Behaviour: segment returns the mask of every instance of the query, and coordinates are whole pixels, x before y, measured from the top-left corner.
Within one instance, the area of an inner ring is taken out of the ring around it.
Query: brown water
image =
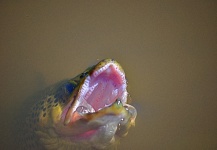
[[[182,1],[178,2],[172,1],[106,1],[73,1],[69,2],[55,1],[0,1],[0,65],[1,69],[0,110],[0,142],[1,149],[16,149],[12,142],[11,126],[17,127],[10,122],[21,104],[27,97],[49,85],[63,79],[72,77],[90,65],[104,58],[113,58],[120,62],[125,70],[129,82],[128,88],[134,103],[138,110],[138,115],[135,128],[131,129],[129,134],[121,143],[119,149],[158,150],[212,150],[217,149],[217,8],[217,1]]]

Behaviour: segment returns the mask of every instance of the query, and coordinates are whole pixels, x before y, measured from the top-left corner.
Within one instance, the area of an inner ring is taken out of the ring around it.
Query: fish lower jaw
[[[107,108],[101,110],[95,113],[84,115],[87,118],[75,121],[73,125],[71,126],[64,126],[64,125],[60,123],[55,126],[55,131],[58,139],[58,142],[61,142],[60,146],[61,145],[66,146],[72,148],[77,148],[76,146],[82,147],[79,146],[83,146],[85,146],[81,148],[88,148],[87,147],[91,149],[95,148],[98,149],[102,149],[105,147],[109,147],[115,144],[118,140],[119,139],[123,137],[127,134],[130,127],[135,124],[135,119],[137,114],[136,109],[132,106],[128,104],[122,105],[121,101],[117,99],[117,101]],[[113,110],[116,114],[112,114]]]
[[[116,133],[118,126],[118,124],[116,123],[110,122],[112,123],[109,123],[96,129],[90,130],[83,133],[78,134],[70,136],[61,137],[59,141],[64,141],[62,142],[68,145],[73,145],[71,146],[79,145],[77,146],[83,145],[85,149],[88,147],[92,148],[101,149],[108,147],[114,146],[114,143],[118,141],[116,139],[120,137],[116,137]]]
[[[69,107],[68,111],[65,116],[67,117],[63,118],[64,120],[64,124],[67,125],[71,125],[79,119],[82,118],[83,115],[89,114],[96,113],[103,109],[105,109],[110,106],[114,104],[115,103],[117,99],[121,101],[123,105],[125,105],[127,100],[126,101],[127,95],[127,91],[125,90],[126,91],[121,91],[121,93],[110,96],[107,94],[106,96],[102,97],[99,99],[95,99],[92,97],[85,97],[88,99],[81,99],[77,100],[77,101],[71,108]],[[116,92],[110,91],[110,93],[118,93]],[[96,94],[95,92],[94,94]]]

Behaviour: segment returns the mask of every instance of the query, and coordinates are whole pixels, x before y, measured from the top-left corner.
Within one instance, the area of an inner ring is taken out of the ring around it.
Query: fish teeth
[[[91,95],[94,90],[97,85],[98,87],[98,83],[95,83],[93,86],[89,87],[89,89],[87,93],[85,94],[84,99],[87,100],[87,98]]]
[[[83,95],[81,97],[86,94],[89,90],[90,77],[88,76],[84,82],[80,91],[80,95]],[[80,99],[80,98],[79,97],[79,99]],[[83,99],[82,98],[82,100],[83,100]]]
[[[110,65],[110,63],[106,65],[98,70],[94,72],[93,76],[96,77],[102,72],[107,69]]]
[[[117,65],[112,63],[108,63],[108,64],[94,72],[93,75],[95,77],[96,77],[102,72],[106,70],[109,66],[113,65],[116,70],[116,72],[117,70],[120,75],[123,81],[125,80],[125,74],[119,70]],[[108,74],[110,71],[111,70],[108,70]]]

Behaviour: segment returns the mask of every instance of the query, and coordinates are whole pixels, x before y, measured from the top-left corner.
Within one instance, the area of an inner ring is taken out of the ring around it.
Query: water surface
[[[213,1],[183,1],[179,2],[171,1],[97,1],[62,2],[58,1],[0,1],[0,16],[1,20],[0,31],[0,58],[1,76],[0,80],[1,86],[0,92],[1,98],[0,113],[1,117],[0,130],[0,149],[16,149],[12,143],[13,135],[11,128],[16,126],[12,121],[23,101],[36,92],[54,83],[66,78],[71,78],[99,60],[106,58],[114,58],[122,65],[125,70],[129,84],[128,89],[134,105],[138,108],[138,116],[136,122],[136,127],[131,129],[129,135],[121,141],[120,149],[175,150],[192,150],[217,149],[217,121],[216,117],[217,109],[217,72],[216,67],[217,63],[217,30],[216,9],[217,3]]]

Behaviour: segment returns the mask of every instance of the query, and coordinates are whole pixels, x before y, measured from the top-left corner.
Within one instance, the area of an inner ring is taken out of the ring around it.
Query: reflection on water
[[[216,82],[217,72],[215,68],[217,59],[216,28],[216,2],[207,1],[189,2],[154,2],[150,1],[140,2],[73,2],[67,3],[37,1],[33,2],[25,1],[14,2],[1,2],[1,23],[0,33],[1,49],[0,53],[1,79],[1,101],[0,110],[1,118],[0,131],[1,135],[0,140],[1,149],[15,149],[12,140],[14,136],[11,129],[16,127],[12,120],[23,101],[28,97],[49,85],[66,78],[72,77],[83,70],[87,64],[91,65],[104,58],[114,58],[120,62],[125,70],[129,84],[128,89],[135,104],[138,109],[138,116],[136,122],[136,127],[131,129],[128,136],[122,140],[119,149],[216,149],[217,134],[216,123],[217,98],[216,91],[217,87]]]

